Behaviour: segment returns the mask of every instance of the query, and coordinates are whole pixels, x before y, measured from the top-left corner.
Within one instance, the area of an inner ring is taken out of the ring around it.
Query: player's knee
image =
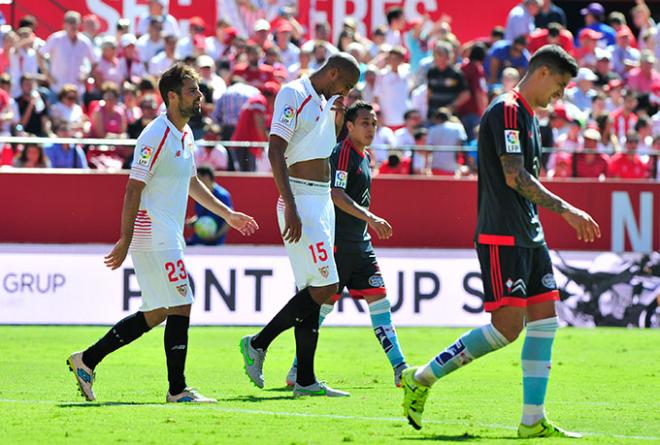
[[[309,292],[312,297],[317,303],[322,304],[326,302],[338,293],[338,287],[337,282],[333,284],[321,287],[315,287],[309,288]]]
[[[516,320],[510,320],[506,322],[499,321],[493,320],[492,324],[510,343],[515,341],[521,333],[523,328],[523,323],[521,319],[519,322]]]

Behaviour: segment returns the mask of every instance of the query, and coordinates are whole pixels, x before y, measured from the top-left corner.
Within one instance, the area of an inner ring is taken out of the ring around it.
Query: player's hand
[[[333,103],[331,110],[335,112],[335,113],[339,115],[339,114],[343,115],[345,113],[346,109],[344,103],[344,97],[340,95]]]
[[[130,241],[126,241],[125,239],[120,239],[115,245],[110,253],[104,257],[104,264],[112,270],[119,268],[124,261],[127,255],[130,244]]]
[[[588,213],[576,208],[572,208],[562,214],[562,217],[576,230],[578,239],[587,242],[592,242],[597,238],[601,238],[601,233],[599,225],[595,221]]]
[[[390,224],[384,219],[378,217],[374,217],[373,219],[369,221],[369,225],[376,233],[379,239],[383,240],[388,239],[392,236],[393,230]]]
[[[302,231],[302,222],[295,206],[287,205],[284,212],[285,226],[284,230],[282,233],[283,239],[287,242],[291,243],[295,243],[299,241],[301,237]]]
[[[245,236],[249,236],[255,233],[259,228],[258,224],[254,218],[241,212],[232,212],[228,217],[226,221],[230,226],[238,231]]]

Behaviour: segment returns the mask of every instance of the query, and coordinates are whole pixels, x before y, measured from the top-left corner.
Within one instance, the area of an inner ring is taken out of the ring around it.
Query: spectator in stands
[[[230,140],[237,124],[241,108],[247,102],[249,98],[259,94],[259,90],[245,83],[242,78],[235,76],[231,79],[230,84],[225,93],[216,103],[212,118],[222,128],[222,140]]]
[[[608,18],[608,22],[613,29],[617,33],[622,30],[627,31],[630,35],[630,42],[632,47],[637,47],[637,43],[636,39],[633,34],[631,29],[628,27],[625,15],[619,11],[614,11],[609,14]]]
[[[51,168],[50,159],[45,155],[43,147],[37,143],[29,143],[24,145],[24,146],[18,157],[14,160],[14,167],[23,168]],[[35,136],[29,134],[26,136]]]
[[[12,87],[11,95],[14,97],[21,94],[21,83],[20,79],[25,75],[37,76],[39,68],[36,50],[32,46],[34,37],[31,29],[27,27],[22,27],[17,30],[18,41],[10,51],[9,56],[9,64],[8,71],[11,77]]]
[[[284,79],[288,78],[288,70],[286,66],[281,62],[281,58],[279,48],[274,45],[269,45],[264,52],[264,56],[261,62],[262,64],[270,66],[273,68],[273,75],[275,76],[278,71],[285,71]]]
[[[618,139],[612,132],[612,121],[610,115],[605,113],[596,116],[595,120],[601,137],[598,146],[599,152],[611,154],[619,149]]]
[[[101,23],[99,18],[94,14],[86,14],[82,19],[81,25],[82,29],[82,34],[86,36],[90,41],[95,49],[100,46],[101,32]]]
[[[450,107],[454,109],[460,107],[469,99],[470,93],[467,87],[463,73],[452,65],[454,54],[452,46],[446,42],[437,42],[434,48],[434,64],[429,70],[427,74],[428,90],[428,110],[434,112],[441,107]]]
[[[597,59],[596,50],[598,47],[598,43],[602,38],[603,34],[589,28],[583,28],[578,35],[579,46],[574,51],[574,56],[581,67],[595,67]]]
[[[184,59],[191,57],[195,58],[205,53],[206,49],[206,38],[204,34],[206,23],[204,19],[198,16],[194,16],[189,19],[188,24],[189,26],[188,31],[189,35],[179,40],[175,51],[178,59]]]
[[[565,28],[567,24],[566,17],[564,10],[557,6],[550,0],[543,0],[541,8],[535,17],[535,24],[537,28],[549,28],[551,23],[556,23]]]
[[[651,119],[645,116],[640,116],[636,124],[635,125],[634,129],[638,136],[639,141],[637,151],[641,155],[646,155],[650,154],[653,148],[653,130],[652,123]]]
[[[206,111],[205,114],[209,114],[212,113],[215,104],[225,92],[227,88],[225,81],[221,77],[216,74],[215,64],[212,58],[207,55],[202,55],[197,58],[196,64],[200,77],[200,89],[203,84],[209,91],[211,100],[206,101],[206,97],[203,105]]]
[[[127,125],[125,109],[123,105],[119,103],[119,90],[117,84],[110,82],[105,82],[102,86],[103,100],[99,102],[99,106],[92,114],[92,132],[95,137],[117,139],[126,138],[127,134]]]
[[[306,51],[311,53],[315,53],[315,48],[319,45],[323,46],[327,57],[338,52],[337,48],[331,43],[331,28],[329,23],[325,21],[320,21],[315,24],[313,38],[304,43],[301,48],[301,51]]]
[[[41,137],[46,137],[50,132],[50,121],[48,115],[48,110],[46,102],[37,89],[35,80],[30,75],[23,75],[20,79],[20,87],[21,95],[15,98],[18,109],[16,119],[17,123],[16,130],[17,134],[23,132]]]
[[[291,24],[287,22],[283,22],[279,27],[275,29],[275,43],[280,52],[280,56],[282,63],[286,66],[288,71],[294,64],[299,63],[300,50],[291,40],[293,28]]]
[[[52,91],[60,91],[66,83],[74,85],[79,93],[83,93],[85,81],[89,76],[92,65],[97,61],[94,53],[92,44],[88,38],[78,31],[81,20],[80,14],[75,11],[67,11],[64,16],[64,30],[53,33],[48,38],[45,44],[40,50],[40,54],[49,61],[48,65],[42,63],[42,71],[48,78]]]
[[[229,48],[227,40],[229,36],[228,30],[231,28],[230,23],[224,19],[221,18],[217,21],[214,35],[206,37],[205,48],[206,46],[206,54],[210,56],[216,62],[225,56]]]
[[[595,178],[604,179],[607,174],[609,160],[607,155],[597,152],[601,137],[600,133],[595,128],[586,128],[583,133],[583,146],[573,156],[573,164],[575,168],[574,176],[584,178]]]
[[[94,68],[93,73],[96,85],[102,85],[106,82],[113,82],[118,85],[122,83],[125,79],[121,69],[117,55],[117,46],[114,37],[107,37],[102,39],[100,44],[101,56]]]
[[[80,168],[84,169],[89,168],[85,154],[80,145],[74,144],[54,143],[45,146],[44,149],[46,155],[51,162],[52,168]],[[68,138],[75,137],[73,130],[68,122],[59,120],[61,121],[55,121],[53,125],[56,136],[60,138]]]
[[[502,72],[501,79],[502,89],[502,93],[506,93],[512,91],[518,84],[520,80],[521,76],[520,72],[516,68],[510,67],[506,67]]]
[[[640,51],[632,47],[630,42],[632,35],[630,31],[622,29],[616,35],[616,44],[610,48],[612,53],[612,68],[621,77],[625,78],[628,71],[638,64],[640,59]]]
[[[213,145],[202,145],[198,144],[194,154],[195,162],[196,166],[206,166],[215,171],[221,170],[224,171],[228,170],[230,160],[228,151],[222,144],[218,143]],[[221,128],[214,124],[206,131],[204,138],[205,141],[219,140],[221,136]]]
[[[180,32],[177,20],[172,15],[165,13],[165,7],[166,3],[165,0],[148,0],[148,13],[142,16],[139,21],[137,27],[137,35],[141,36],[147,33],[151,20],[156,17],[163,22],[163,31],[165,35],[172,35],[179,36]]]
[[[651,11],[647,5],[642,1],[632,8],[630,12],[635,26],[639,32],[638,46],[640,51],[647,49],[645,42],[642,36],[647,30],[655,28],[656,25],[653,20],[651,15]]]
[[[387,21],[387,31],[385,35],[384,43],[385,43],[393,47],[396,46],[405,46],[405,42],[403,38],[403,30],[406,25],[404,13],[403,9],[399,7],[393,7],[387,11],[386,17]]]
[[[162,17],[155,17],[150,20],[147,33],[141,36],[137,39],[136,46],[138,53],[140,62],[146,64],[158,53],[164,50],[164,41],[162,36],[163,26],[163,21]]]
[[[637,123],[638,117],[635,111],[638,103],[637,94],[631,90],[624,93],[624,99],[622,107],[615,110],[612,114],[613,131],[619,140],[625,140],[626,135],[629,131],[633,130],[636,123]]]
[[[597,78],[594,82],[596,87],[603,88],[608,85],[610,81],[621,78],[616,73],[611,70],[611,54],[607,49],[596,48],[595,54],[596,56],[596,62],[594,74],[595,74]]]
[[[463,145],[467,140],[467,136],[463,125],[456,119],[452,116],[451,112],[448,108],[442,107],[436,110],[433,120],[434,124],[430,129],[428,133],[427,140],[427,145],[439,146],[445,149],[454,149]],[[431,170],[434,175],[454,175],[458,169],[457,156],[457,151],[434,151],[431,156],[431,160],[430,164]]]
[[[384,125],[383,124],[383,117],[382,112],[378,104],[374,104],[374,109],[377,119],[377,127],[375,136],[372,145],[372,151],[376,164],[380,163],[385,160],[388,156],[392,147],[398,146],[396,138],[392,129]]]
[[[247,102],[241,108],[235,130],[231,138],[232,141],[244,141],[267,142],[274,101],[279,89],[279,84],[272,82],[266,82],[260,90],[260,93],[249,98]],[[264,151],[259,147],[232,147],[238,162],[238,166],[241,171],[255,171],[257,158],[262,158]]]
[[[419,128],[422,123],[422,116],[418,110],[414,109],[408,109],[404,114],[404,127],[397,129],[394,133],[394,144],[399,147],[415,145],[414,133],[418,127]],[[410,149],[404,149],[407,151]]]
[[[610,159],[608,170],[608,177],[627,179],[644,179],[650,177],[650,166],[642,160],[641,156],[637,152],[637,147],[639,142],[637,133],[632,130],[626,136],[626,140],[623,152],[616,153]]]
[[[655,69],[656,59],[653,53],[649,50],[644,50],[641,55],[639,67],[634,68],[630,70],[627,81],[628,88],[641,94],[646,94],[651,93],[653,86],[660,85],[660,73]]]
[[[560,46],[568,52],[572,53],[574,48],[573,41],[573,36],[571,32],[565,29],[559,23],[551,23],[546,27],[537,29],[529,35],[527,48],[531,55],[532,54],[541,47],[547,44],[555,44]]]
[[[260,63],[263,52],[262,48],[256,44],[249,44],[247,47],[247,63],[241,63],[235,66],[232,75],[241,77],[247,83],[256,88],[260,88],[267,82],[274,81],[273,67]]]
[[[7,72],[10,66],[10,54],[14,51],[18,41],[18,37],[14,31],[10,29],[2,35],[2,46],[0,49],[0,73]]]
[[[412,82],[412,75],[409,64],[404,63],[405,51],[402,47],[393,47],[389,52],[387,56],[387,66],[377,74],[374,92],[374,101],[380,105],[380,108],[383,113],[383,124],[395,130],[404,125],[404,114],[408,104],[409,89]]]
[[[514,41],[505,40],[495,43],[488,52],[485,60],[484,67],[489,83],[496,83],[500,82],[502,72],[505,68],[510,67],[517,68],[522,75],[528,67],[528,63],[530,56],[526,48],[527,42],[525,36],[518,36]]]
[[[580,68],[575,79],[576,84],[574,87],[567,89],[565,96],[567,100],[574,104],[585,116],[590,111],[593,99],[597,92],[593,88],[593,83],[597,80],[597,76],[588,68]]]
[[[65,84],[60,91],[58,95],[58,102],[52,105],[49,110],[49,115],[54,122],[56,120],[63,121],[68,124],[66,131],[71,131],[73,134],[81,136],[89,131],[89,121],[82,108],[79,104],[79,98],[78,87],[72,84]],[[55,167],[55,160],[52,165]]]
[[[128,82],[124,82],[121,89],[122,93],[122,101],[125,109],[127,124],[129,126],[140,118],[142,114],[139,104],[139,100],[137,96],[137,90],[136,86]]]
[[[523,0],[523,1],[511,9],[508,15],[505,30],[505,39],[512,40],[520,36],[527,36],[535,29],[534,18],[540,12],[541,0]]]
[[[251,35],[251,40],[263,50],[272,45],[273,43],[271,32],[271,25],[267,20],[263,19],[258,19],[254,24],[253,32]]]
[[[157,78],[177,61],[176,49],[178,37],[174,34],[169,34],[165,32],[164,35],[164,51],[160,52],[149,61],[147,70],[150,75]]]
[[[132,139],[136,139],[148,124],[158,116],[158,104],[155,97],[152,95],[145,95],[140,100],[139,105],[141,114],[140,118],[127,126],[128,137]]]
[[[364,101],[371,104],[375,102],[375,95],[374,93],[377,75],[379,70],[376,66],[372,65],[368,65],[365,71],[364,76],[364,80],[358,83],[357,86]]]
[[[218,246],[224,244],[226,235],[230,228],[228,224],[220,217],[197,202],[195,205],[195,214],[186,221],[186,225],[193,228],[196,221],[202,217],[210,217],[216,222],[217,228],[215,234],[208,238],[201,238],[195,232],[187,241],[187,245],[194,245],[198,244]],[[207,166],[201,166],[197,168],[197,176],[207,189],[218,199],[231,209],[233,208],[230,193],[216,182],[213,170]]]
[[[318,42],[313,46],[312,56],[309,64],[309,68],[313,71],[320,69],[320,67],[324,65],[331,53],[327,48],[327,45],[324,44],[324,42]]]
[[[145,64],[140,61],[138,50],[136,44],[137,41],[134,35],[128,33],[123,35],[120,41],[121,51],[121,56],[119,60],[119,64],[122,80],[122,82],[129,82],[137,85],[146,74]]]
[[[486,77],[483,65],[487,50],[485,44],[478,42],[471,47],[469,57],[461,66],[461,70],[464,76],[470,94],[468,100],[456,109],[456,113],[460,118],[465,128],[467,135],[469,141],[475,138],[474,129],[479,123],[481,117],[488,103]]]
[[[0,75],[0,136],[10,136],[11,134],[12,128],[15,124],[17,118],[16,114],[17,108],[14,99],[10,96],[11,86],[11,78],[7,72]]]
[[[129,19],[125,18],[121,18],[117,20],[115,32],[115,38],[116,42],[120,43],[123,35],[130,33],[130,25],[131,23]]]
[[[587,116],[589,121],[595,121],[596,117],[607,113],[606,107],[606,103],[607,97],[601,90],[598,90],[592,99],[592,105],[590,110],[587,110],[588,116]]]
[[[569,153],[561,152],[553,153],[554,161],[551,166],[548,166],[548,171],[547,176],[550,178],[568,178],[573,177],[572,159],[572,155]]]
[[[584,18],[585,24],[585,28],[591,29],[600,33],[601,33],[601,39],[608,45],[613,45],[615,42],[615,33],[614,29],[603,22],[605,14],[605,8],[599,3],[591,3],[585,8],[581,9],[581,13]],[[580,42],[576,42],[576,46],[580,47]]]
[[[403,156],[401,160],[401,167],[402,173],[420,175],[431,175],[431,167],[430,169],[432,152],[425,149],[428,144],[428,130],[423,127],[419,127],[414,131],[413,135],[415,143],[415,150],[411,151],[409,156]],[[392,164],[391,159],[389,163]]]
[[[383,161],[378,163],[378,174],[386,174],[409,175],[414,172],[416,174],[424,174],[426,151],[410,151],[411,156],[407,156],[402,150],[392,150]],[[417,127],[413,134],[413,145],[418,146],[426,146],[427,128]],[[423,155],[424,159],[418,164],[422,165],[422,170],[418,172],[413,171],[412,163],[414,159],[418,158]]]
[[[412,90],[411,93],[410,104],[411,108],[418,110],[422,116],[422,120],[425,122],[428,115],[428,108],[429,104],[428,95],[428,84],[425,82],[420,85]]]
[[[36,31],[38,24],[35,17],[32,15],[26,15],[21,18],[18,23],[18,29],[26,27],[32,30],[31,39],[32,43],[31,47],[38,53],[41,48],[45,45],[45,41],[36,35]]]

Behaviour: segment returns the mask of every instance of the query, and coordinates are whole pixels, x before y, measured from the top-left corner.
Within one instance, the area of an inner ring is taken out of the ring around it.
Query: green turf
[[[336,387],[351,391],[353,397],[337,399],[318,398],[292,399],[282,385],[292,357],[293,339],[289,332],[272,344],[265,365],[266,389],[261,391],[250,384],[244,374],[238,344],[240,337],[255,330],[250,328],[191,328],[187,380],[204,394],[218,398],[220,403],[210,406],[163,405],[167,387],[161,329],[155,329],[131,345],[108,357],[98,368],[95,390],[99,403],[83,403],[76,390],[74,380],[64,364],[68,354],[96,340],[106,329],[95,327],[0,327],[0,439],[9,444],[99,443],[186,444],[238,443],[245,444],[322,444],[346,442],[361,444],[383,443],[402,444],[429,440],[474,443],[512,443],[519,418],[521,399],[521,377],[519,354],[522,341],[481,359],[437,384],[429,397],[422,432],[414,431],[400,416],[401,391],[393,386],[392,372],[370,329],[323,328],[316,363],[318,376]],[[609,444],[660,443],[659,331],[644,330],[586,330],[562,329],[557,340],[547,406],[550,417],[564,427],[588,434],[580,443]],[[464,330],[400,328],[399,336],[410,363],[424,363]],[[568,441],[545,439],[542,444]]]

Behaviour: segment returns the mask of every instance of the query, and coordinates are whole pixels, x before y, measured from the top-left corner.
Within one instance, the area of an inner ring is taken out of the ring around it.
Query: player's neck
[[[364,152],[366,148],[366,146],[361,144],[356,141],[349,135],[348,138],[350,143],[355,150],[361,154],[364,154]]]
[[[183,130],[188,123],[189,118],[181,116],[178,112],[174,112],[168,109],[166,114],[169,121],[181,132],[183,132]]]
[[[325,96],[322,86],[322,82],[319,75],[318,76],[318,72],[311,74],[309,78],[312,86],[316,93],[320,96],[322,95]]]
[[[535,109],[539,106],[533,98],[534,98],[532,84],[531,86],[525,77],[518,84],[515,88],[527,103],[531,109]]]

